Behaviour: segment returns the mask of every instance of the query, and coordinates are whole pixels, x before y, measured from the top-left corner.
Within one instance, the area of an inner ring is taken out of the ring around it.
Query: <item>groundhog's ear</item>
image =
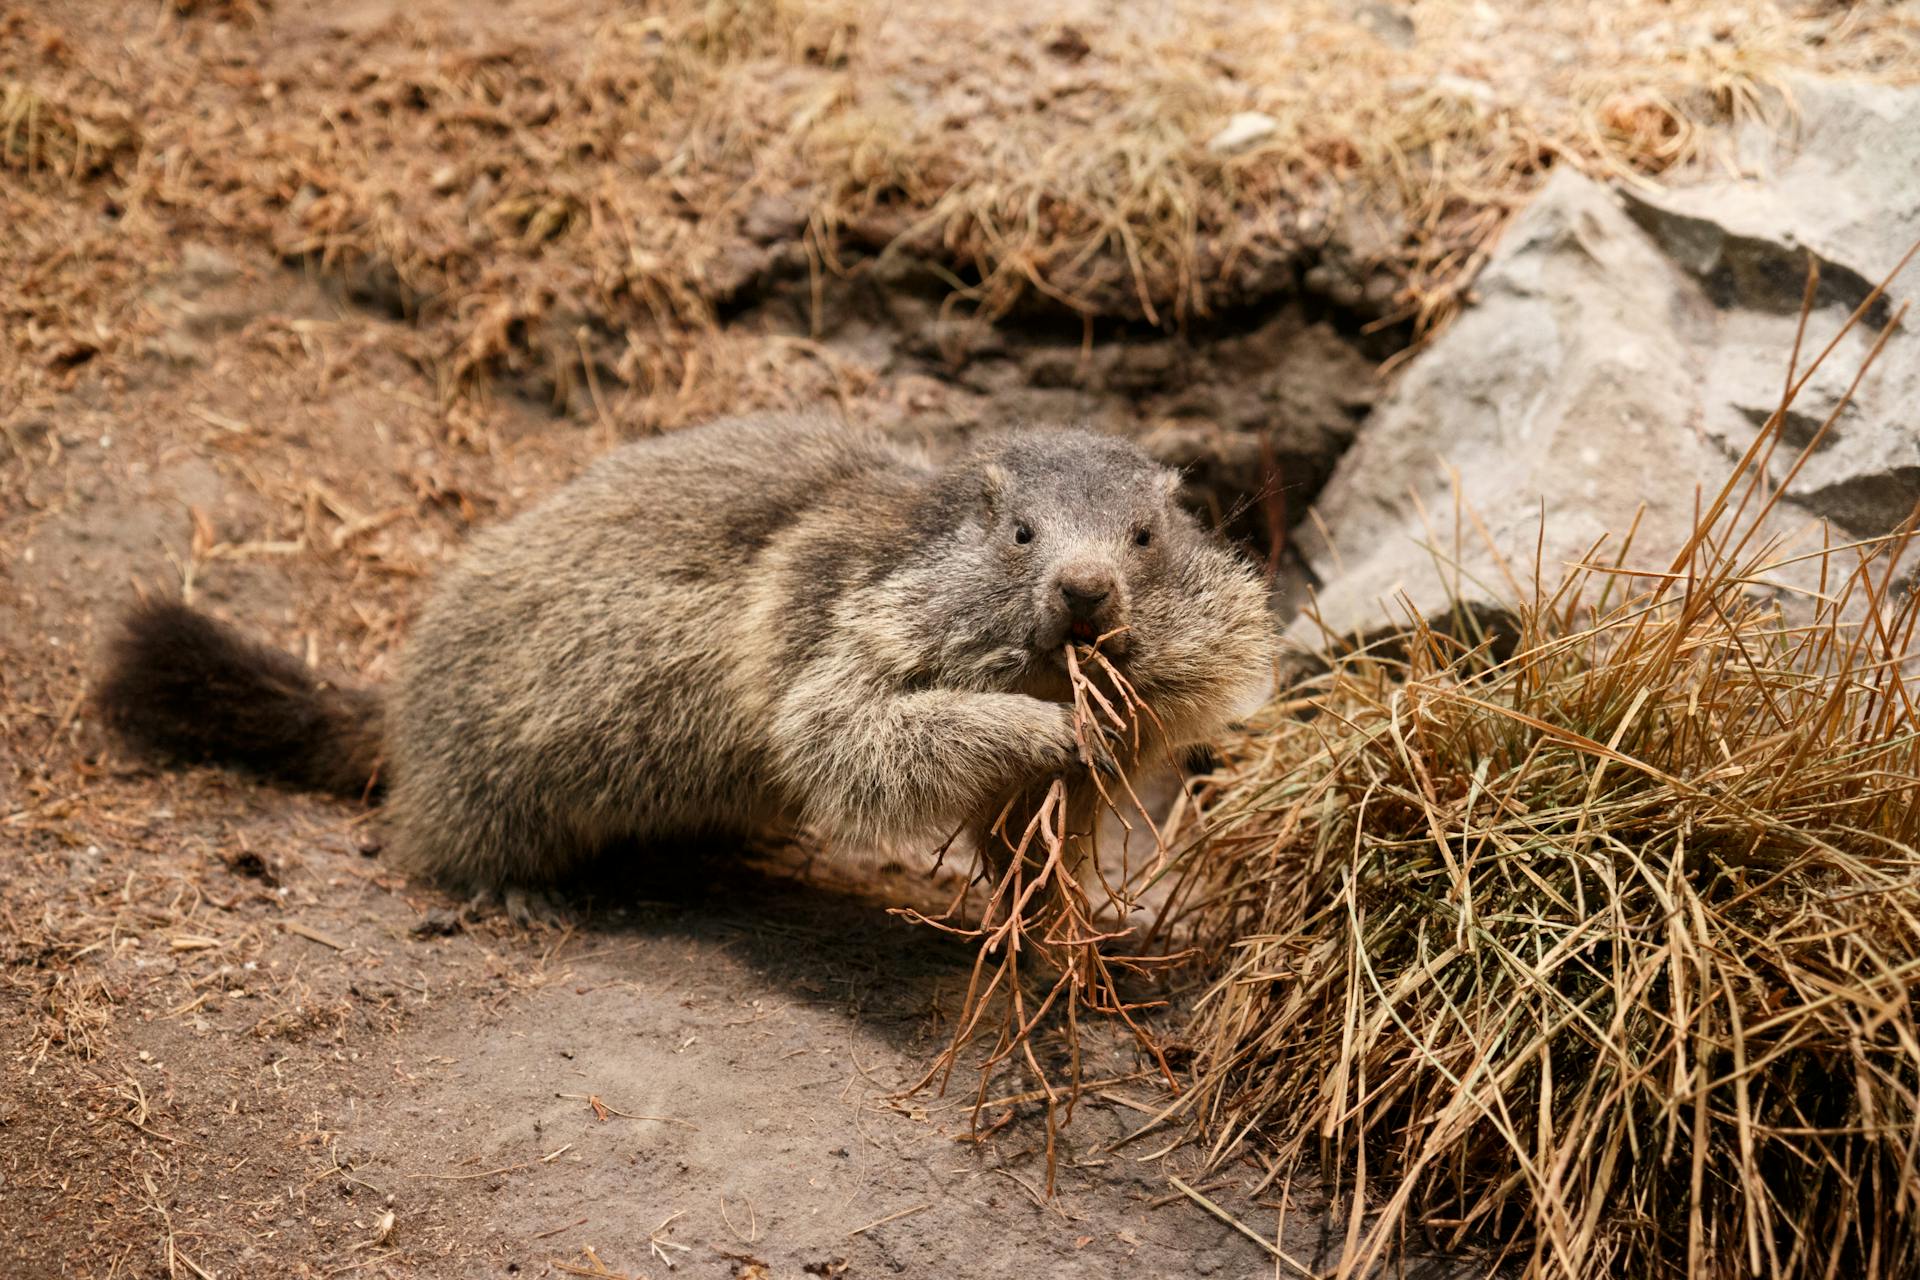
[[[1162,498],[1170,503],[1177,503],[1186,484],[1184,474],[1177,470],[1162,468],[1156,476],[1158,489]]]
[[[990,520],[1000,515],[1010,484],[1010,476],[1000,465],[989,463],[980,468],[980,495],[987,515]]]

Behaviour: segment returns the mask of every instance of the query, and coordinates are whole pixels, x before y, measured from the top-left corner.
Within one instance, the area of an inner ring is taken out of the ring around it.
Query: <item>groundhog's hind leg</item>
[[[430,779],[402,776],[391,800],[395,862],[402,870],[468,896],[469,913],[489,914],[502,908],[517,923],[552,918],[555,913],[549,893],[556,881],[575,866],[585,854],[568,826],[555,816],[452,785],[433,786]]]
[[[503,911],[511,923],[522,926],[543,925],[558,927],[562,922],[562,912],[551,895],[545,890],[514,884],[476,891],[468,900],[463,910],[464,915],[472,919],[480,919]]]

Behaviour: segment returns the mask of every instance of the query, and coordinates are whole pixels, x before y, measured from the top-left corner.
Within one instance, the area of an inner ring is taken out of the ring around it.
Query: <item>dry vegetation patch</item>
[[[779,398],[794,361],[754,369],[712,335],[718,316],[769,286],[858,268],[874,254],[904,255],[945,276],[955,306],[995,319],[1019,307],[1167,325],[1304,288],[1374,321],[1430,328],[1456,308],[1488,241],[1549,165],[1570,163],[1613,175],[1655,174],[1721,148],[1721,124],[1765,113],[1784,125],[1792,103],[1779,92],[1799,69],[1911,78],[1920,26],[1901,6],[1806,7],[1751,3],[1698,12],[1648,0],[1613,6],[1370,5],[1196,6],[1138,11],[1075,3],[1038,18],[1016,5],[939,9],[848,1],[565,5],[531,0],[473,15],[448,5],[358,5],[338,18],[253,5],[175,5],[134,21],[122,10],[76,4],[70,16],[16,13],[0,25],[0,164],[68,175],[122,174],[123,204],[149,203],[180,227],[240,231],[430,329],[447,395],[502,373],[546,385],[561,402],[629,421],[668,426],[726,403]]]
[[[1220,971],[1194,1016],[1195,1086],[1173,1109],[1201,1122],[1218,1158],[1252,1143],[1281,1171],[1312,1155],[1353,1197],[1345,1274],[1360,1274],[1413,1231],[1446,1245],[1488,1244],[1528,1276],[1903,1276],[1920,1262],[1920,725],[1912,682],[1920,602],[1908,576],[1916,515],[1890,537],[1800,552],[1822,567],[1817,592],[1781,601],[1757,590],[1793,552],[1758,535],[1784,404],[1674,561],[1633,570],[1632,534],[1523,596],[1505,633],[1457,617],[1449,635],[1418,621],[1392,638],[1341,653],[1237,745],[1207,809],[1214,829],[1198,919]]]

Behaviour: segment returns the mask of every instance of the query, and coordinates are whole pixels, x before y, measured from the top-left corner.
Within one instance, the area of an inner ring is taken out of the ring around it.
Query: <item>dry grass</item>
[[[1047,1184],[1051,1193],[1057,1168],[1056,1139],[1089,1082],[1083,1079],[1079,1024],[1082,1014],[1120,1018],[1170,1086],[1175,1076],[1153,1038],[1134,1016],[1149,1005],[1130,1001],[1122,990],[1125,978],[1162,971],[1179,956],[1115,954],[1106,945],[1132,936],[1133,929],[1101,922],[1102,907],[1113,906],[1124,921],[1139,887],[1163,871],[1169,850],[1159,827],[1127,777],[1128,766],[1138,767],[1154,714],[1096,644],[1066,647],[1064,658],[1072,684],[1082,775],[1048,779],[1031,794],[1010,798],[989,831],[980,862],[991,870],[977,924],[958,924],[976,876],[968,878],[947,910],[937,917],[902,908],[893,913],[963,938],[976,946],[975,960],[950,1043],[906,1094],[937,1084],[942,1092],[969,1048],[983,1045],[971,1123],[977,1140],[991,1087],[1005,1064],[1021,1065],[1038,1087],[1020,1096],[1045,1107]],[[1152,854],[1145,865],[1130,866],[1131,840],[1119,863],[1102,867],[1097,833],[1100,813],[1116,813],[1130,837],[1137,823],[1151,835]],[[1051,1070],[1036,1045],[1043,1039],[1055,1041]]]
[[[1823,570],[1817,595],[1785,606],[1755,589],[1787,553],[1757,533],[1775,500],[1763,481],[1785,404],[1670,565],[1630,570],[1632,532],[1514,608],[1515,634],[1493,638],[1462,617],[1455,636],[1416,622],[1390,641],[1336,656],[1236,748],[1208,809],[1215,831],[1196,914],[1221,968],[1197,1010],[1195,1086],[1173,1109],[1203,1123],[1217,1159],[1256,1141],[1285,1169],[1311,1154],[1352,1196],[1344,1275],[1362,1275],[1411,1231],[1448,1246],[1483,1245],[1530,1277],[1673,1276],[1898,1277],[1920,1268],[1920,731],[1913,685],[1920,597],[1902,582],[1920,510],[1894,536],[1812,552]],[[1786,403],[1808,377],[1797,350]]]
[[[65,101],[48,98],[18,80],[0,80],[0,170],[15,170],[32,177],[44,171],[68,182],[82,181],[108,172],[114,165],[130,157],[139,144],[137,131],[130,121],[112,110],[93,112]]]
[[[1726,150],[1724,125],[1759,117],[1781,127],[1790,113],[1787,77],[1805,70],[1911,77],[1920,23],[1889,8],[1827,15],[1760,3],[1701,13],[1656,3],[1506,7],[1442,0],[1411,11],[1412,40],[1389,39],[1355,6],[1317,3],[1231,9],[1199,6],[1109,20],[1085,7],[1063,6],[1060,26],[976,13],[932,25],[923,66],[900,75],[898,39],[885,27],[862,46],[854,67],[864,73],[851,108],[823,119],[805,140],[830,240],[914,253],[951,269],[957,298],[991,318],[1031,305],[1171,326],[1305,283],[1348,304],[1428,330],[1456,311],[1490,241],[1549,165],[1566,162],[1604,176],[1638,179]],[[1240,148],[1216,153],[1208,141],[1237,112],[1264,114],[1269,131]],[[980,58],[981,27],[998,58]]]
[[[153,17],[13,14],[0,22],[0,165],[75,183],[111,179],[114,199],[189,234],[244,235],[422,326],[445,398],[461,398],[501,376],[545,386],[560,403],[633,427],[668,427],[743,400],[775,398],[788,371],[750,368],[714,336],[720,315],[779,282],[855,269],[877,252],[909,256],[948,278],[953,304],[992,319],[1024,307],[1168,325],[1305,287],[1374,318],[1430,329],[1457,308],[1491,238],[1549,165],[1570,163],[1609,175],[1651,175],[1726,149],[1724,124],[1791,106],[1777,91],[1798,69],[1912,78],[1920,21],[1896,6],[1807,11],[1756,1],[1700,14],[1657,1],[1500,9],[1466,0],[1421,3],[1409,44],[1345,6],[1306,0],[1274,8],[1208,4],[1109,15],[1086,2],[1061,5],[1043,22],[1015,5],[942,10],[844,0],[818,6],[771,0],[663,4],[641,12],[608,1],[557,9],[529,2],[455,20],[431,6],[326,41],[283,47],[276,31],[310,19],[265,4],[169,4]],[[1207,145],[1235,112],[1264,112],[1270,131],[1231,153]]]
[[[507,11],[451,26],[397,18],[296,52],[280,49],[275,28],[296,18],[249,5],[251,20],[235,23],[229,6],[188,5],[166,21],[115,32],[121,15],[104,16],[99,32],[54,16],[0,20],[0,127],[0,164],[40,178],[41,189],[111,177],[113,201],[181,236],[252,239],[367,303],[413,320],[424,333],[445,401],[461,398],[502,376],[549,387],[560,404],[583,408],[604,388],[601,415],[666,426],[709,409],[736,370],[714,332],[714,311],[767,267],[740,235],[741,212],[778,179],[754,172],[776,95],[753,84],[745,66],[833,56],[834,33],[796,5],[683,5],[661,16],[639,17],[618,4],[589,5],[546,31]],[[121,119],[143,121],[142,134],[108,127]]]

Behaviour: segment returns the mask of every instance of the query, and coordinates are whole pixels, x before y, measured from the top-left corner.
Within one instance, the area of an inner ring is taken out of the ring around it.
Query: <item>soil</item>
[[[1315,1189],[1273,1182],[1254,1156],[1212,1174],[1174,1132],[1127,1140],[1167,1099],[1127,1038],[1089,1031],[1085,1077],[1100,1080],[1060,1134],[1050,1195],[1046,1126],[1022,1076],[997,1075],[975,1133],[976,1077],[963,1062],[949,1091],[908,1092],[946,1043],[972,958],[964,945],[887,910],[945,903],[952,876],[731,850],[607,869],[549,929],[459,920],[453,902],[382,867],[378,812],[279,790],[213,770],[165,771],[118,753],[92,723],[87,696],[103,636],[136,593],[181,594],[329,670],[380,680],[421,584],[474,527],[521,510],[620,439],[661,425],[506,367],[449,395],[446,353],[420,316],[214,216],[123,204],[110,181],[0,169],[0,302],[8,315],[0,409],[0,1274],[9,1277],[480,1276],[1287,1275],[1269,1249],[1199,1205],[1174,1176],[1311,1267],[1335,1260],[1347,1217]],[[758,403],[767,382],[944,447],[997,420],[1072,417],[1143,435],[1195,467],[1200,504],[1282,567],[1287,513],[1255,492],[1304,504],[1377,394],[1372,359],[1326,315],[1280,299],[1236,319],[1231,333],[1116,342],[1085,353],[1079,323],[947,332],[924,281],[865,280],[819,292],[804,277],[739,296],[712,348],[761,376],[715,410]],[[149,35],[105,8],[95,32],[76,22],[46,56],[107,58]],[[160,23],[234,22],[253,6],[179,4]],[[322,27],[293,22],[272,57],[298,67]],[[1234,437],[1236,422],[1296,424],[1264,448]],[[394,6],[360,4],[331,20],[390,21]]]
[[[941,1050],[972,958],[960,943],[887,914],[888,905],[933,905],[950,886],[917,873],[706,857],[682,867],[619,867],[554,930],[459,922],[451,901],[382,870],[377,811],[293,794],[208,769],[172,773],[118,757],[90,723],[84,697],[99,638],[134,590],[185,592],[324,665],[377,680],[421,578],[476,524],[523,506],[605,445],[594,430],[508,394],[449,418],[424,373],[403,360],[407,327],[347,305],[273,262],[197,243],[150,274],[136,309],[152,330],[144,350],[52,393],[45,411],[8,416],[4,646],[7,774],[0,896],[0,1273],[10,1276],[365,1275],[737,1275],[1268,1274],[1267,1253],[1172,1190],[1168,1174],[1199,1164],[1187,1151],[1148,1161],[1166,1138],[1110,1149],[1163,1101],[1122,1039],[1099,1037],[1088,1078],[1119,1080],[1086,1099],[1063,1134],[1054,1196],[1046,1195],[1045,1129],[1031,1100],[983,1113],[994,1135],[974,1143],[967,1067],[949,1092],[900,1096]],[[1305,1259],[1330,1244],[1313,1198],[1296,1191],[1285,1239]],[[1237,1205],[1271,1231],[1274,1210]]]
[[[221,1274],[448,1276],[590,1274],[650,1275],[1103,1274],[1265,1274],[1260,1251],[1225,1227],[1180,1205],[1149,1207],[1167,1189],[1165,1170],[1103,1147],[1140,1120],[1152,1087],[1122,1085],[1087,1103],[1069,1130],[1055,1198],[1045,1198],[1042,1136],[1025,1123],[976,1146],[960,1100],[893,1096],[940,1047],[939,1015],[965,978],[964,957],[865,898],[733,868],[681,896],[581,914],[564,935],[510,934],[488,928],[423,939],[419,926],[445,917],[444,904],[406,894],[359,857],[333,817],[304,805],[293,823],[264,812],[220,823],[230,838],[300,850],[270,889],[257,873],[172,866],[163,855],[130,870],[137,903],[146,884],[198,884],[207,904],[148,933],[134,919],[87,972],[106,1023],[80,1032],[94,1048],[29,1052],[52,1018],[82,1019],[60,994],[25,1016],[4,1131],[6,1275]],[[250,799],[212,779],[196,779],[228,806]],[[80,853],[90,867],[119,862],[103,853]],[[1111,1075],[1134,1070],[1116,1054]]]

